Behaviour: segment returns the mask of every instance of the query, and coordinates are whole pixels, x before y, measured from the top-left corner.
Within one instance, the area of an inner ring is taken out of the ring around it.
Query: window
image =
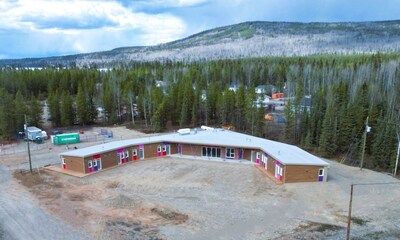
[[[166,146],[164,144],[162,148],[163,152],[166,151]]]
[[[97,160],[93,160],[93,166],[96,167],[97,167]]]
[[[129,156],[129,151],[126,151],[125,153],[125,157],[128,158]]]
[[[132,155],[136,156],[137,154],[137,149],[133,149],[132,151]]]
[[[215,157],[219,158],[221,156],[221,152],[220,148],[210,147],[202,147],[202,156],[207,157]]]
[[[233,148],[226,148],[226,156],[225,154],[226,158],[235,158],[235,149]]]
[[[161,147],[162,146],[158,145],[157,150],[157,152],[161,152]]]
[[[318,176],[324,176],[324,169],[319,169]]]

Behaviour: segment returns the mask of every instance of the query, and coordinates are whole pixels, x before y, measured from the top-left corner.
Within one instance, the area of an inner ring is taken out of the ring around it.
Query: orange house
[[[272,99],[283,98],[284,98],[284,93],[273,93],[272,95]]]

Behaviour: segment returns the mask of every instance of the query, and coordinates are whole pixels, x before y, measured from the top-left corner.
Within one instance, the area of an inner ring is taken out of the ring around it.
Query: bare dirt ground
[[[0,219],[7,219],[0,222],[0,239],[27,239],[24,237],[32,235],[31,239],[345,239],[350,187],[351,183],[391,182],[396,184],[384,185],[359,185],[354,187],[353,210],[353,219],[351,231],[351,239],[400,239],[400,206],[397,202],[400,197],[400,181],[388,175],[367,170],[361,170],[332,162],[327,183],[303,183],[276,185],[251,164],[245,164],[174,158],[162,158],[131,163],[82,178],[78,178],[46,171],[37,172],[33,175],[0,164]]]
[[[31,142],[30,146],[32,163],[33,168],[39,168],[49,164],[56,165],[60,164],[60,160],[58,156],[59,153],[67,151],[75,147],[80,148],[94,145],[106,142],[122,140],[144,136],[145,134],[137,131],[129,130],[124,127],[112,127],[110,128],[106,128],[113,132],[113,138],[109,138],[106,136],[100,135],[100,128],[93,128],[86,131],[80,135],[81,142],[76,144],[68,145],[53,145],[50,140],[46,140],[43,144],[38,144]],[[4,164],[13,169],[29,169],[29,166],[27,150],[27,143],[23,141],[18,142],[20,143],[0,146],[0,164]]]

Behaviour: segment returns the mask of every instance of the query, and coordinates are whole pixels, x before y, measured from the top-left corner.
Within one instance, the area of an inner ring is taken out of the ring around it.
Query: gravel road
[[[49,215],[45,210],[41,208],[30,194],[30,193],[22,190],[11,176],[10,170],[5,166],[0,163],[0,239],[14,239],[18,240],[29,239],[35,240],[52,239],[89,239],[84,233],[75,231],[62,221]]]

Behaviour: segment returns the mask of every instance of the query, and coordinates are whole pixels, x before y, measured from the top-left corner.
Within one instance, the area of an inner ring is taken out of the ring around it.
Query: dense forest
[[[216,126],[231,124],[239,131],[268,138],[266,129],[270,126],[264,120],[264,109],[256,106],[260,104],[254,89],[259,85],[273,85],[280,91],[284,91],[289,98],[285,112],[286,123],[281,136],[282,141],[298,145],[325,157],[334,157],[353,165],[358,164],[364,139],[366,139],[366,154],[365,167],[388,171],[393,171],[396,154],[400,112],[400,54],[378,54],[369,55],[323,55],[303,57],[276,57],[184,63],[168,62],[133,63],[106,71],[96,69],[80,68],[65,69],[61,68],[29,69],[4,68],[0,70],[0,135],[3,140],[12,139],[17,132],[23,130],[24,114],[28,114],[29,124],[40,126],[44,102],[48,110],[53,127],[93,124],[97,120],[98,110],[104,110],[103,123],[108,124],[128,122],[145,125],[155,131],[180,127],[195,127],[202,124]],[[307,95],[312,95],[312,106],[309,111],[301,107],[301,98]],[[366,118],[371,129],[365,138]],[[230,85],[239,86],[235,92],[228,89]]]

